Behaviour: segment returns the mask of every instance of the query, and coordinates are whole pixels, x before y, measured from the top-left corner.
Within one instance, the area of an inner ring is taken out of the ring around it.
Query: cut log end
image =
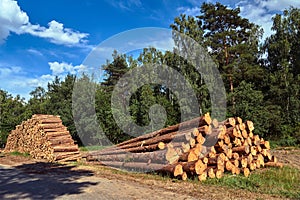
[[[198,175],[198,180],[201,181],[201,182],[206,180],[207,178],[207,173],[205,172],[201,173],[203,174]]]
[[[164,142],[159,142],[158,144],[158,148],[162,150],[165,149],[165,145],[166,146]]]
[[[173,177],[176,177],[180,175],[183,175],[184,171],[183,173],[183,168],[181,164],[177,164],[175,167],[173,175],[175,176]]]
[[[249,168],[244,168],[243,171],[245,177],[249,177],[250,173],[250,172]]]
[[[275,162],[268,162],[263,165],[266,167],[274,167],[281,168],[285,165],[283,163]]]

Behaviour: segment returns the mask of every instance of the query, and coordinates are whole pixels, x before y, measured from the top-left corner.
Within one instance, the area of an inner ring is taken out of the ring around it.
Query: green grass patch
[[[28,153],[22,153],[16,151],[8,153],[11,155],[17,156],[30,157],[30,154]]]
[[[298,149],[300,148],[300,144],[298,143],[297,145],[297,140],[294,138],[280,138],[282,139],[273,140],[269,140],[271,148],[271,149],[284,148],[286,147],[291,148],[298,148]]]
[[[254,172],[247,178],[242,175],[235,176],[226,174],[223,178],[219,179],[209,179],[203,183],[206,184],[223,186],[227,186],[231,188],[241,189],[245,189],[254,192],[269,194],[278,195],[282,197],[293,198],[300,199],[300,170],[295,168],[287,167],[281,168],[270,168],[261,170],[257,170]]]
[[[110,147],[108,146],[82,146],[78,148],[81,150],[79,151],[95,151],[104,149]]]

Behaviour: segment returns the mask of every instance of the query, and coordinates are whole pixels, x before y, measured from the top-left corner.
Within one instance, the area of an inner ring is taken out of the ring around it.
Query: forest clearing
[[[0,20],[0,199],[189,199],[300,199],[300,3],[293,0],[278,1],[260,0],[233,1],[221,0],[222,2],[198,0],[147,1],[133,0],[92,1],[84,0],[70,4],[66,1],[28,2],[24,0],[0,0]]]
[[[90,163],[57,164],[53,164],[49,163],[44,160],[34,160],[27,156],[7,154],[0,153],[0,165],[13,166],[23,174],[32,177],[37,176],[40,181],[36,181],[36,185],[43,187],[51,180],[57,180],[57,184],[65,191],[54,193],[48,197],[52,198],[71,199],[71,198],[84,199],[101,198],[101,193],[104,199],[112,198],[125,199],[172,199],[176,198],[181,199],[254,199],[299,199],[299,191],[300,149],[290,149],[271,150],[272,154],[285,164],[284,168],[259,169],[252,173],[248,179],[240,175],[227,175],[220,181],[205,182],[191,181],[183,182],[176,179],[165,178],[156,175],[136,173],[132,173],[116,170],[99,165]],[[3,200],[4,194],[6,194],[17,197],[22,195],[33,198],[41,198],[46,196],[45,190],[19,190],[24,186],[17,181],[22,181],[15,176],[15,180],[11,180],[7,182],[9,188],[3,189],[0,195]],[[78,177],[83,177],[83,182],[87,183],[91,182],[95,184],[93,189],[89,190],[89,184],[76,187],[76,180],[81,179]],[[285,173],[289,174],[289,178],[293,177],[293,181],[285,179]],[[1,177],[7,173],[1,169]],[[73,191],[67,184],[73,185]],[[1,182],[1,189],[5,183]],[[265,177],[264,183],[260,180]],[[285,160],[280,159],[283,155]]]
[[[22,137],[23,133],[27,133],[29,138],[37,132],[29,133],[28,130],[35,130],[28,126],[23,126],[24,130],[20,130],[18,135],[12,133],[15,138],[7,140],[11,146],[1,153],[0,165],[12,166],[24,173],[33,174],[62,174],[67,173],[72,177],[72,173],[80,172],[80,176],[85,177],[89,181],[110,180],[114,182],[107,184],[108,189],[110,184],[114,184],[114,187],[122,187],[123,190],[116,189],[116,193],[110,194],[109,189],[105,190],[103,186],[99,189],[90,189],[90,195],[105,195],[109,194],[116,198],[121,195],[126,199],[130,198],[137,199],[154,198],[149,191],[149,187],[159,194],[158,199],[171,199],[175,197],[182,199],[223,199],[225,193],[228,199],[252,198],[253,195],[263,199],[299,198],[300,164],[300,150],[295,148],[270,150],[270,143],[252,133],[254,126],[250,120],[243,123],[241,118],[230,118],[220,123],[211,119],[208,113],[201,117],[172,126],[126,141],[115,146],[96,151],[87,152],[81,151],[82,159],[76,154],[76,158],[66,152],[72,152],[72,148],[66,148],[73,143],[59,143],[57,147],[67,144],[63,149],[65,153],[64,159],[55,161],[52,156],[49,161],[49,152],[42,156],[40,146],[34,146],[35,151],[30,153],[24,149],[30,142],[26,143]],[[56,123],[61,121],[53,116],[33,116],[33,119],[38,117],[40,122],[47,123],[42,128],[53,128]],[[61,138],[61,128],[50,133],[51,138],[56,134]],[[86,190],[77,194],[76,198],[85,198]],[[2,194],[5,199],[10,192],[6,191]],[[209,140],[213,137],[216,138],[216,144]],[[62,194],[56,197],[71,198]],[[93,188],[94,183],[88,186],[81,187]],[[40,157],[36,157],[36,152],[40,152]],[[16,137],[23,141],[21,144]],[[22,150],[21,154],[16,150]],[[278,184],[276,188],[273,184]],[[141,197],[137,195],[146,195]],[[31,157],[35,157],[34,161]]]

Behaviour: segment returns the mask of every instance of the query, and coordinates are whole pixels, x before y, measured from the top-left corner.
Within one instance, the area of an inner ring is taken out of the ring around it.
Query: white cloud
[[[10,76],[12,74],[21,72],[23,70],[19,67],[16,66],[12,67],[0,68],[0,76],[5,78],[6,77]]]
[[[49,62],[50,70],[51,70],[53,75],[61,75],[69,73],[72,74],[77,74],[75,73],[83,71],[87,68],[85,66],[81,64],[81,65],[74,66],[71,64],[70,64],[63,62],[62,63],[56,62]]]
[[[265,8],[269,10],[267,11],[283,11],[285,9],[291,7],[289,6],[300,7],[300,1],[298,0],[255,0],[256,3],[259,4],[260,7],[264,7]]]
[[[26,13],[21,10],[16,1],[8,0],[0,0],[0,11],[1,9],[0,16],[0,42],[6,39],[11,31],[15,32],[19,32],[17,30],[24,24],[28,24],[29,22],[29,18]]]
[[[16,66],[11,67],[4,64],[0,64],[0,81],[1,79],[0,89],[5,90],[14,95],[14,96],[18,94],[23,97],[27,100],[30,98],[29,93],[35,88],[39,86],[47,88],[47,84],[55,79],[55,76],[58,76],[62,81],[67,74],[74,74],[80,73],[86,70],[86,66],[82,65],[82,64],[74,66],[71,64],[55,62],[51,62],[53,63],[49,63],[49,68],[50,66],[51,73],[42,75],[35,77],[31,77],[23,68]]]
[[[296,7],[300,7],[300,1],[298,0],[284,0],[286,1],[280,0],[242,0],[235,5],[235,7],[240,7],[241,12],[241,16],[248,19],[252,22],[260,26],[264,29],[264,34],[262,40],[264,40],[274,32],[271,29],[271,28],[273,24],[272,18],[275,14],[273,13],[279,13],[285,9],[289,8],[291,6]],[[190,4],[191,3],[196,6],[192,8],[185,7],[181,7],[177,8],[177,11],[184,14],[192,16],[196,16],[200,14],[200,8],[194,1],[196,0],[190,0]]]
[[[69,28],[65,28],[63,24],[58,22],[54,20],[48,23],[48,28],[38,25],[40,24],[34,25],[30,23],[29,18],[26,12],[22,11],[16,1],[12,0],[0,0],[0,43],[5,41],[11,32],[18,34],[23,34],[27,33],[39,37],[49,39],[53,43],[63,45],[72,46],[88,42],[84,39],[88,37],[88,33],[82,33],[73,30]]]
[[[109,0],[108,2],[113,6],[120,9],[130,11],[132,11],[133,8],[142,8],[142,2],[139,0]]]
[[[272,17],[275,15],[273,14],[268,13],[267,9],[258,5],[259,4],[254,4],[247,1],[242,1],[244,2],[240,2],[238,5],[240,8],[241,12],[241,16],[245,18],[249,19],[249,21],[254,23],[262,27],[264,31],[264,34],[262,40],[263,42],[266,38],[266,37],[270,36],[273,32],[271,29],[271,28],[273,24]]]
[[[261,26],[264,30],[263,40],[270,36],[273,32],[271,28],[273,24],[272,18],[275,14],[273,13],[279,13],[285,9],[287,9],[291,6],[298,7],[300,7],[300,1],[298,0],[284,0],[286,1],[280,0],[256,0],[252,1],[248,0],[244,0],[236,4],[236,6],[240,7],[241,11],[241,16],[247,18],[252,22],[256,24]]]
[[[68,28],[64,28],[64,24],[55,21],[55,20],[52,21],[48,23],[49,28],[42,27],[39,25],[32,25],[30,24],[24,25],[20,28],[22,33],[28,33],[34,36],[36,36],[49,39],[52,43],[66,45],[74,45],[82,43],[86,43],[86,40],[84,40],[88,35],[89,34],[72,31],[74,30]]]
[[[177,11],[188,16],[196,16],[200,15],[200,7],[187,8],[185,7],[180,7],[176,9],[178,10]]]
[[[198,6],[202,3],[198,0],[187,0],[188,2],[194,6]]]
[[[30,48],[30,49],[27,50],[27,52],[28,52],[35,55],[42,56],[44,56],[42,55],[44,54],[39,51],[35,49]]]

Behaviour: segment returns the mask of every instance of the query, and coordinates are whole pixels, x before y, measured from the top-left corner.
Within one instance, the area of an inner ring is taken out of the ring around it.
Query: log
[[[165,145],[166,146],[164,142],[159,142],[158,144],[158,148],[162,150],[165,149]]]
[[[243,167],[243,172],[245,177],[249,177],[250,173],[250,172],[249,168],[245,167],[244,169]]]
[[[254,156],[257,154],[257,151],[255,146],[251,146],[250,149],[251,154]]]
[[[184,173],[181,175],[182,180],[185,181],[188,179],[187,173],[186,172],[182,172]]]
[[[165,155],[167,162],[168,160],[168,163],[172,164],[177,162],[180,158],[180,155],[179,157],[178,153],[173,147],[169,146],[167,151],[166,153],[166,157]]]
[[[88,154],[87,160],[90,161],[118,161],[123,162],[127,161],[140,162],[147,162],[155,163],[166,164],[167,160],[166,158],[166,154],[167,150],[161,150],[159,151],[150,152],[138,153],[133,153],[113,154],[107,155],[89,156]]]
[[[246,124],[244,123],[239,124],[237,125],[240,131],[242,131],[246,129]]]
[[[43,131],[48,134],[50,132],[67,132],[68,131],[66,127],[63,127],[59,128],[48,128],[50,129],[43,128]]]
[[[47,115],[33,115],[32,118],[22,122],[20,125],[17,125],[15,130],[13,130],[8,138],[6,149],[10,151],[17,151],[30,154],[34,158],[43,159],[47,159],[50,163],[56,160],[63,161],[72,161],[81,158],[77,145],[74,145],[74,142],[70,134],[67,130],[67,128],[63,126],[62,122],[59,116]]]
[[[215,178],[216,176],[215,169],[213,168],[209,168],[207,171],[208,177],[211,178]]]
[[[67,155],[63,157],[59,158],[58,159],[57,157],[53,159],[56,161],[63,162],[76,161],[80,159],[81,157],[82,156],[78,153],[72,153],[74,154]]]
[[[46,132],[46,137],[50,138],[49,139],[57,137],[70,136],[70,133],[67,131],[55,131],[53,132]]]
[[[119,147],[127,144],[132,143],[151,138],[161,135],[168,134],[166,133],[174,132],[180,130],[184,130],[189,129],[192,127],[199,127],[207,125],[210,125],[211,121],[211,119],[209,113],[206,113],[204,116],[200,117],[178,124],[171,126],[168,127],[151,133],[134,138],[130,140],[128,140],[117,145]]]
[[[69,146],[57,146],[53,147],[54,152],[67,152],[74,151],[78,151],[78,146],[76,145],[71,145]]]
[[[206,180],[207,178],[207,172],[203,172],[202,174],[198,175],[198,180],[201,181],[201,182]]]
[[[177,164],[175,167],[173,174],[175,178],[176,177],[183,174],[184,173],[183,168],[181,164]]]
[[[66,145],[70,144],[74,144],[74,140],[72,139],[70,135],[65,136],[67,137],[63,137],[56,139],[52,139],[48,140],[53,147],[55,145],[68,144]]]
[[[38,124],[39,129],[40,128],[47,129],[52,129],[63,128],[65,127],[61,124],[63,123],[52,123],[48,124]]]
[[[235,118],[237,126],[238,124],[242,124],[243,122],[242,118],[238,117]]]
[[[37,121],[41,124],[53,124],[51,123],[56,124],[61,124],[62,123],[61,119],[55,118],[46,118],[44,119],[37,119]]]
[[[217,170],[216,174],[216,178],[219,179],[223,177],[223,171],[221,170]]]
[[[195,163],[198,161],[194,161],[190,162],[184,162],[180,163],[182,164],[183,171],[187,172],[192,175],[196,174]]]
[[[250,153],[250,149],[248,145],[246,145],[244,146],[234,147],[232,148],[232,152],[236,152],[240,154],[249,154]]]
[[[235,166],[230,162],[232,161],[227,161],[225,164],[225,169],[228,171],[232,171],[232,170]]]
[[[275,162],[267,162],[266,164],[265,162],[265,167],[276,167],[281,168],[285,165],[283,163]]]
[[[258,135],[254,135],[253,138],[252,144],[253,143],[255,145],[259,145],[261,141],[260,142],[260,137]]]
[[[196,174],[200,175],[205,172],[206,168],[207,168],[207,164],[203,163],[203,161],[201,160],[197,160],[195,163],[195,170]]]
[[[103,155],[120,154],[128,152],[135,153],[147,152],[152,151],[160,150],[158,144],[153,144],[151,145],[135,147],[127,149],[114,149],[116,148],[111,149],[111,148],[98,151],[91,153],[92,156]]]
[[[202,134],[199,134],[196,138],[197,143],[202,144],[204,144],[205,140],[205,137],[202,136]]]
[[[260,143],[260,145],[261,147],[269,150],[270,149],[270,145],[269,141],[264,141]]]
[[[162,172],[170,174],[183,180],[187,180],[188,176],[198,176],[198,179],[202,181],[207,179],[207,177],[214,178],[221,178],[224,172],[230,172],[233,174],[238,174],[243,173],[247,178],[251,171],[264,166],[267,163],[276,163],[278,159],[270,154],[269,147],[269,142],[265,141],[257,135],[253,135],[254,126],[252,121],[247,121],[243,122],[241,118],[237,117],[235,118],[230,118],[222,122],[213,119],[211,123],[206,123],[202,126],[190,126],[182,131],[178,131],[178,125],[176,125],[121,143],[119,147],[115,146],[94,154],[93,159],[98,155],[100,162],[108,161],[114,163],[121,162],[125,163],[120,167],[127,168],[131,168],[143,170],[150,164],[163,164],[167,163],[167,166],[172,166],[167,170],[162,169]],[[128,157],[128,151],[134,151],[136,155]],[[159,150],[159,145],[166,150]]]
[[[246,121],[246,126],[249,132],[252,132],[254,129],[254,125],[252,121]]]
[[[108,151],[108,152],[117,150],[118,149],[129,149],[142,146],[149,145],[153,145],[158,143],[161,142],[167,143],[173,141],[182,141],[182,140],[184,137],[186,141],[188,138],[190,143],[191,139],[191,135],[193,131],[193,129],[189,129],[184,131],[178,132],[171,132],[171,133],[159,136],[158,136],[144,140],[140,140],[135,142],[128,143],[120,146],[120,145],[113,146],[113,147],[102,150],[101,151],[101,152]]]
[[[182,175],[183,171],[180,169],[180,166],[176,164],[172,165],[159,164],[155,163],[151,163],[135,162],[127,162],[109,161],[105,161],[103,162],[99,162],[99,164],[117,168],[130,169],[142,171],[148,171],[146,172],[154,171],[158,172],[167,173],[171,174],[175,176],[174,174],[178,175]],[[182,173],[180,173],[181,171],[182,171]],[[176,168],[176,172],[175,170]]]
[[[64,162],[77,161],[81,159],[81,157],[78,153],[77,155],[75,155],[68,157],[65,158],[60,160],[56,160],[59,162]]]
[[[188,162],[197,161],[199,159],[199,155],[198,150],[194,148],[195,149],[191,149],[191,150],[188,154],[187,162],[188,160]]]
[[[248,137],[248,132],[246,130],[242,130],[241,133],[244,139],[247,139]]]
[[[229,118],[222,123],[223,124],[228,128],[231,127],[234,127],[236,125],[236,121],[235,118]]]

